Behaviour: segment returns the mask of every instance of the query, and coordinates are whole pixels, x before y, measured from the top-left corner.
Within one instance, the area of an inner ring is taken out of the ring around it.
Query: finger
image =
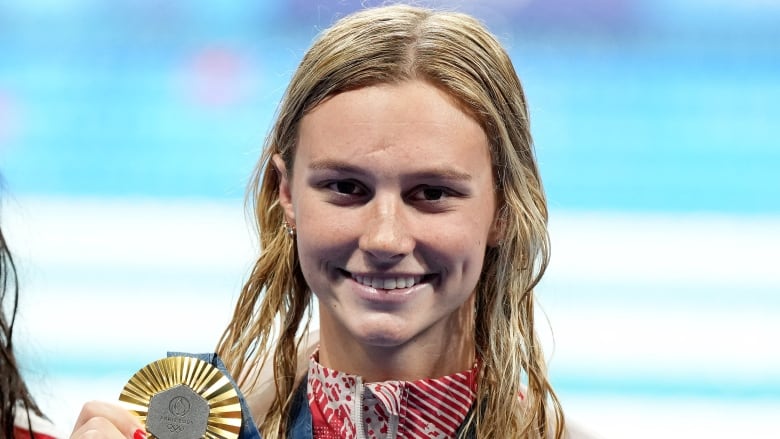
[[[116,438],[123,437],[129,439],[143,439],[145,432],[144,427],[136,416],[116,403],[97,401],[92,401],[84,404],[78,417],[72,434],[73,438],[82,436],[86,438]]]
[[[128,439],[111,421],[106,418],[98,417],[93,417],[76,427],[71,435],[71,439]]]

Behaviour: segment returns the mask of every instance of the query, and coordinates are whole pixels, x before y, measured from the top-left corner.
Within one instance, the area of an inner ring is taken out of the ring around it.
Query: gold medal
[[[191,357],[178,356],[166,358],[150,363],[134,374],[124,387],[119,398],[124,407],[138,416],[145,425],[147,432],[152,438],[165,439],[236,439],[241,429],[242,415],[238,394],[229,380],[219,369],[204,361]]]

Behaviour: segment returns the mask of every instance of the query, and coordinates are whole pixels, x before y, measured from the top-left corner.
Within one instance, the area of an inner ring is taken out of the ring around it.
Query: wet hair
[[[20,372],[14,352],[13,339],[13,332],[17,312],[19,295],[15,265],[3,234],[0,229],[0,390],[0,404],[2,412],[0,416],[0,432],[4,438],[14,438],[14,421],[17,410],[31,411],[39,415],[44,416],[31,395]],[[28,430],[34,438],[34,433],[28,417]],[[10,308],[10,313],[6,315],[6,307]],[[7,295],[11,303],[7,305]]]
[[[508,54],[494,36],[477,20],[465,14],[398,5],[362,10],[339,20],[316,39],[296,70],[285,93],[248,191],[259,232],[260,254],[238,300],[233,319],[220,340],[218,350],[235,376],[247,376],[247,370],[271,359],[276,385],[276,398],[260,429],[266,438],[283,437],[296,383],[296,353],[311,320],[312,296],[298,264],[294,241],[284,230],[284,215],[278,196],[280,180],[270,159],[278,153],[292,173],[301,118],[335,94],[368,86],[421,80],[444,91],[480,124],[487,136],[492,160],[502,238],[497,246],[487,248],[483,269],[477,285],[474,321],[476,352],[481,364],[478,380],[475,416],[469,419],[479,438],[506,437],[507,432],[516,432],[515,438],[562,438],[564,426],[563,412],[547,376],[545,361],[535,329],[533,289],[539,281],[549,261],[548,211],[532,144],[525,94]]]

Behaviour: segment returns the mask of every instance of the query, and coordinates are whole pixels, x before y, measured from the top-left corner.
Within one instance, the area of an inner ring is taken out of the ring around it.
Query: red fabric
[[[32,439],[33,435],[32,436],[29,429],[31,428],[35,439],[56,439],[65,437],[50,421],[40,416],[35,413],[24,408],[21,404],[17,404],[14,419],[14,424],[13,439]]]
[[[452,438],[464,420],[475,398],[476,388],[477,364],[469,370],[438,378],[413,381],[390,381],[375,383],[363,383],[360,377],[328,369],[317,363],[315,353],[310,362],[307,393],[312,414],[314,439],[383,439],[394,431],[397,438]]]
[[[14,439],[33,439],[29,431],[25,429],[15,426],[14,429]],[[45,434],[36,432],[34,437],[37,439],[56,439],[56,437]]]

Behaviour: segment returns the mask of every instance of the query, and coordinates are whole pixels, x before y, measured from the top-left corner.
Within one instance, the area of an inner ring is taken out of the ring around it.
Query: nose
[[[402,201],[387,197],[383,199],[376,196],[366,207],[368,211],[368,217],[365,223],[364,229],[359,240],[359,247],[377,262],[393,262],[412,252],[414,248],[414,240],[409,228],[404,214]]]

